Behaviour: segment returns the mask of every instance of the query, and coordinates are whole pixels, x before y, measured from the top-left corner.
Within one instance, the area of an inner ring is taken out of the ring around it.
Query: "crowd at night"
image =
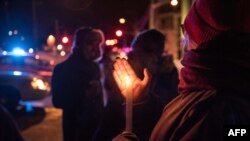
[[[249,0],[105,0],[1,0],[0,5],[0,141],[224,141],[231,140],[244,141],[249,140],[250,120],[250,88],[250,29]]]

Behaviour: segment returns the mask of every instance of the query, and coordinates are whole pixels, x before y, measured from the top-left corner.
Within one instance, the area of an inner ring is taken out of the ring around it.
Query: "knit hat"
[[[73,52],[78,51],[76,50],[81,51],[84,47],[85,49],[85,44],[90,44],[94,42],[95,41],[99,41],[97,42],[103,43],[104,41],[104,35],[102,31],[98,29],[95,29],[91,27],[81,27],[77,29],[74,34],[74,39]]]
[[[132,41],[131,45],[133,49],[133,51],[137,51],[150,52],[156,54],[157,56],[161,56],[162,52],[163,54],[165,43],[165,38],[164,33],[163,35],[160,31],[153,29],[147,29],[149,30],[145,30],[142,32]]]
[[[184,27],[186,31],[193,41],[194,41],[198,44],[209,41],[218,35],[222,32],[231,30],[241,32],[250,33],[250,11],[249,13],[250,1],[248,0],[196,0],[192,6],[186,18],[184,23]]]

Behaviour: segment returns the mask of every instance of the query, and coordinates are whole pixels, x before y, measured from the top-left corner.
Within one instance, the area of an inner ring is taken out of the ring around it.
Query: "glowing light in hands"
[[[125,76],[124,80],[125,78],[125,84],[126,86],[125,85],[126,89],[127,89],[131,87],[132,87],[132,82],[129,76]]]

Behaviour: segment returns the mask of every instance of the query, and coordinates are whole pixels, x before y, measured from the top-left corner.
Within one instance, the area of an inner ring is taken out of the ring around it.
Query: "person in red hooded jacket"
[[[250,105],[250,94],[249,90],[250,82],[250,63],[250,18],[249,11],[250,1],[246,0],[240,0],[236,1],[230,0],[196,0],[189,11],[183,26],[182,26],[184,33],[183,47],[185,51],[182,61],[183,67],[180,74],[179,95],[168,104],[165,107],[162,115],[151,134],[150,141],[223,141],[226,133],[227,126],[250,125],[250,112],[248,108]],[[143,79],[138,78],[129,64],[124,59],[118,59],[114,65],[114,77],[122,93],[125,89],[123,85],[124,81],[124,76],[129,77],[133,80],[133,89],[134,99],[138,99],[146,103],[153,99],[142,100],[147,97],[147,91],[150,81],[150,75],[145,68]],[[125,132],[115,137],[114,141],[129,140],[139,140],[134,134]]]

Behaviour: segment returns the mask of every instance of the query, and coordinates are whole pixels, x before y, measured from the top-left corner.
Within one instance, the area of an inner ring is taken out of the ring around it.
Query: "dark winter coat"
[[[100,122],[101,117],[102,105],[102,99],[100,81],[100,72],[97,65],[94,62],[88,61],[80,55],[76,54],[72,54],[67,60],[56,66],[53,73],[52,82],[52,87],[53,103],[55,107],[63,109],[63,127],[64,141],[74,141],[91,140],[93,137],[97,129]]]
[[[149,70],[152,76],[151,84],[150,88],[150,92],[160,97],[165,103],[166,104],[170,101],[175,97],[177,96],[178,92],[178,85],[179,81],[177,68],[176,67],[173,62],[172,56],[170,55],[163,56],[159,57],[152,53],[142,52],[130,52],[128,55],[129,58],[128,61],[138,76],[139,78],[143,79],[143,69],[146,68]]]

